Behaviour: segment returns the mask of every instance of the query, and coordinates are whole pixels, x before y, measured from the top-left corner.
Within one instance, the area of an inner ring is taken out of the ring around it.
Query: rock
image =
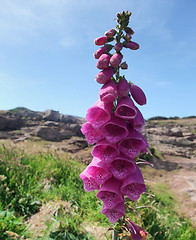
[[[60,119],[60,115],[59,111],[55,111],[50,109],[48,111],[47,109],[44,113],[43,119],[50,121],[58,122]]]
[[[59,132],[57,128],[53,128],[45,126],[39,126],[35,131],[35,132],[37,136],[49,141],[59,141]]]
[[[42,125],[50,127],[58,127],[59,125],[59,123],[57,122],[51,121],[47,121]]]
[[[15,115],[8,116],[0,115],[0,130],[14,130],[18,129],[22,127],[24,123],[22,119],[18,117],[13,116]]]

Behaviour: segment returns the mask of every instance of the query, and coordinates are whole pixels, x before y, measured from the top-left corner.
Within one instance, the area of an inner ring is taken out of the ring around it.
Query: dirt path
[[[148,169],[144,170],[144,175],[147,180],[158,183],[165,183],[174,194],[178,200],[181,206],[181,211],[187,218],[191,219],[194,225],[196,225],[196,172],[194,171],[187,170],[182,168],[182,169],[171,171],[169,172],[164,170]]]

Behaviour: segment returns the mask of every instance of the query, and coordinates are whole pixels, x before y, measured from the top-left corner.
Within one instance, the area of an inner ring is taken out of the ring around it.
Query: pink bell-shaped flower
[[[86,168],[80,175],[80,177],[82,180],[84,184],[84,187],[85,191],[90,192],[88,191],[98,190],[100,186],[99,185],[95,180],[94,176],[90,175],[86,170]]]
[[[131,41],[130,41],[126,43],[125,42],[125,47],[131,49],[131,50],[135,50],[139,49],[139,44],[135,42]]]
[[[94,128],[96,128],[100,127],[104,124],[110,120],[110,116],[112,112],[113,107],[113,103],[105,103],[99,100],[92,106],[92,107],[87,110],[86,118],[88,122],[90,122]]]
[[[99,59],[99,57],[103,54],[107,52],[107,46],[104,46],[95,51],[94,55],[95,59]]]
[[[103,213],[105,216],[106,214],[106,216],[111,223],[116,223],[119,219],[125,215],[125,212],[124,201],[123,201],[119,203],[114,207],[115,208],[109,209],[104,205],[102,210],[101,213]]]
[[[134,128],[139,131],[142,131],[142,129],[144,126],[145,125],[145,121],[142,114],[138,108],[136,106],[137,113],[135,118],[134,119],[130,119],[129,121],[133,128]]]
[[[118,156],[110,163],[109,168],[112,173],[114,177],[121,180],[125,178],[129,175],[136,171],[136,165],[134,159],[129,158],[122,154],[121,154]]]
[[[94,157],[92,161],[88,166],[86,169],[87,173],[88,173],[92,176],[93,176],[95,181],[96,181],[97,184],[101,185],[112,176],[111,172],[108,170],[107,165],[107,164],[102,161],[98,158]]]
[[[134,201],[138,200],[141,194],[146,191],[146,185],[145,185],[143,177],[141,172],[139,168],[139,167],[136,166],[136,171],[128,176],[128,177],[123,180],[123,183],[121,187],[121,192],[126,195],[133,201]]]
[[[99,128],[94,128],[90,122],[87,122],[82,125],[81,132],[85,135],[87,140],[89,144],[93,144],[105,137],[104,136],[102,130]]]
[[[133,158],[137,156],[140,151],[146,147],[146,143],[144,142],[144,138],[142,134],[136,130],[134,129],[129,129],[129,133],[127,137],[120,142],[118,146],[120,151],[121,152],[127,156],[131,158]]]
[[[135,84],[131,84],[130,87],[130,92],[133,98],[136,102],[137,103],[140,105],[145,105],[147,101],[146,98],[145,94],[144,94],[143,90],[136,85]]]
[[[109,209],[114,208],[118,203],[124,201],[122,193],[120,191],[121,181],[120,181],[117,179],[112,177],[103,184],[100,189],[98,193],[97,192],[97,197],[103,201],[104,202],[104,206],[108,208]]]
[[[110,64],[112,67],[116,67],[119,66],[122,60],[122,55],[119,53],[115,53],[110,59]]]
[[[130,223],[128,227],[128,228],[131,233],[132,239],[135,240],[145,240],[147,236],[148,233],[146,231],[145,232],[143,228],[137,225],[133,222],[129,220],[129,224]]]
[[[109,143],[106,139],[103,139],[98,142],[97,142],[92,151],[92,154],[93,156],[98,158],[104,162],[107,163],[111,162],[115,157],[119,155],[119,151],[116,144]]]
[[[120,79],[117,86],[118,90],[118,95],[121,97],[127,97],[129,94],[129,85],[126,79],[122,78],[123,79]]]
[[[116,143],[120,141],[125,138],[128,134],[127,125],[126,120],[123,119],[115,116],[113,113],[111,116],[110,122],[109,120],[103,127],[102,130],[103,134],[108,141],[112,143]]]
[[[145,144],[144,148],[142,148],[141,153],[148,153],[149,151],[147,150],[151,147],[150,146],[147,141],[145,137],[141,134],[141,137],[143,141]]]
[[[111,80],[112,76],[114,75],[114,71],[113,68],[109,67],[105,69],[98,73],[95,78],[96,81],[101,84],[104,84]]]
[[[121,118],[129,120],[130,119],[136,118],[135,117],[137,113],[137,111],[133,102],[130,97],[127,96],[127,97],[120,98],[117,104],[115,112],[115,115]]]
[[[110,56],[107,54],[102,54],[99,58],[97,62],[97,65],[96,65],[98,69],[102,69],[100,70],[108,68],[110,61]]]
[[[99,45],[97,46],[101,45],[104,45],[107,41],[107,37],[106,36],[102,36],[95,39],[95,45]]]
[[[110,81],[104,84],[100,90],[99,94],[100,98],[101,101],[106,102],[112,102],[117,98],[118,94],[117,88],[115,82],[111,80]]]

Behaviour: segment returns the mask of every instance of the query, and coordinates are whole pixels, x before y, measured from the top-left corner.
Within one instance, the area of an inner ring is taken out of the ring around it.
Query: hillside
[[[144,174],[147,180],[153,182],[161,182],[166,183],[173,192],[178,196],[185,214],[196,222],[196,160],[196,118],[173,119],[152,119],[147,121],[143,132],[155,153],[150,158],[149,154],[146,159],[154,165],[154,169],[148,167],[144,169]],[[83,163],[88,164],[91,160],[91,151],[92,147],[88,145],[80,130],[81,126],[86,120],[79,117],[61,114],[57,111],[51,110],[47,110],[44,112],[32,111],[25,108],[17,108],[7,111],[0,111],[0,141],[3,143],[8,142],[12,145],[29,153],[38,153],[52,151],[61,155],[65,154],[69,154],[76,159]]]

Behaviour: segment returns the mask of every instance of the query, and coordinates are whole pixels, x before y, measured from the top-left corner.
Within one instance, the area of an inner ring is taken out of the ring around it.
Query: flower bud
[[[103,85],[99,92],[100,100],[107,103],[108,102],[112,102],[117,98],[118,94],[117,88],[115,82],[111,80],[110,81]]]
[[[145,105],[147,101],[146,98],[145,94],[144,94],[143,90],[136,85],[135,84],[131,84],[130,87],[130,92],[133,98],[136,102],[137,103],[140,105]]]
[[[116,30],[115,29],[111,29],[107,31],[106,30],[105,35],[108,39],[109,38],[113,37],[116,33]]]
[[[95,59],[99,59],[99,57],[103,54],[107,52],[107,46],[104,46],[95,51],[94,55]]]
[[[135,42],[131,41],[127,42],[126,41],[124,45],[127,49],[128,48],[132,50],[136,50],[139,49],[139,44]]]
[[[119,53],[115,53],[110,59],[110,64],[112,67],[116,67],[119,66],[122,60],[122,55]]]
[[[123,37],[126,41],[130,41],[132,37],[131,34],[127,33],[126,34],[125,33]]]
[[[107,37],[105,36],[100,37],[96,38],[94,42],[96,43],[94,44],[99,46],[100,45],[104,45],[107,41]]]
[[[105,69],[100,72],[96,75],[95,79],[98,83],[103,84],[107,83],[112,77],[114,73],[114,72],[113,68],[109,67]]]
[[[118,90],[118,95],[121,97],[125,97],[129,95],[129,85],[126,79],[122,78],[123,79],[120,79],[117,86]]]
[[[114,48],[116,52],[120,52],[121,51],[123,47],[121,43],[116,43],[114,47]]]
[[[134,34],[134,31],[129,27],[125,27],[124,29],[126,33],[128,33],[132,35]]]
[[[120,67],[122,68],[120,69],[128,69],[128,66],[126,62],[123,62]]]
[[[98,69],[105,69],[109,66],[110,60],[110,56],[107,54],[102,54],[98,60],[97,63],[97,65],[96,65]]]

